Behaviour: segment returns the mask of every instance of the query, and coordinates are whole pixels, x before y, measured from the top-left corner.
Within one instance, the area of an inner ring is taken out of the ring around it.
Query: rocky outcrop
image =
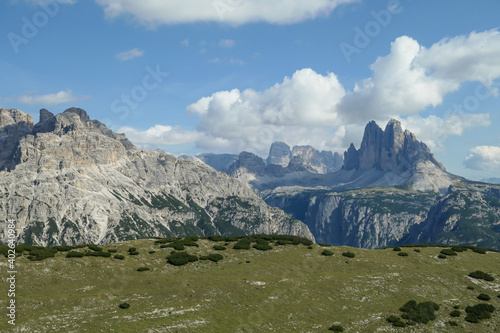
[[[302,222],[292,219],[280,209],[270,207],[248,187],[227,175],[218,172],[204,164],[180,159],[160,151],[139,150],[121,134],[114,133],[103,124],[90,118],[84,110],[75,107],[55,116],[45,110],[41,111],[40,122],[34,127],[30,116],[20,111],[2,111],[2,135],[14,143],[9,156],[4,160],[6,165],[0,173],[0,221],[2,241],[6,240],[5,219],[15,219],[20,243],[43,245],[91,243],[102,243],[154,236],[163,237],[175,237],[189,235],[273,233],[293,234],[313,238],[312,234]]]
[[[283,142],[274,142],[271,146],[269,151],[269,155],[266,161],[266,165],[278,165],[283,167],[287,167],[292,157],[292,153],[289,146]]]
[[[10,157],[16,148],[16,146],[20,139],[28,134],[31,134],[33,130],[33,118],[28,114],[16,109],[6,109],[2,108],[0,111],[0,170],[6,166],[9,162]]]
[[[403,131],[400,122],[396,120],[391,120],[383,131],[374,121],[369,122],[365,129],[363,139],[359,150],[355,150],[355,148],[352,144],[344,155],[344,170],[363,170],[376,169],[384,171],[393,171],[404,172],[419,162],[425,161],[429,161],[444,172],[445,170],[441,163],[436,160],[426,145],[416,139],[415,135],[407,130]]]

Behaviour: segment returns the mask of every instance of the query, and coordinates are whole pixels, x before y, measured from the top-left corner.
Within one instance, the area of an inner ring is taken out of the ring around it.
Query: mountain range
[[[217,234],[232,235],[266,233],[294,234],[314,239],[308,228],[302,222],[292,219],[280,209],[268,206],[263,200],[244,184],[204,164],[180,159],[158,150],[138,150],[124,135],[114,133],[98,120],[91,120],[83,109],[71,108],[55,116],[44,108],[40,112],[40,121],[34,125],[31,115],[16,109],[0,109],[0,220],[2,224],[8,219],[16,219],[18,241],[22,243],[47,246],[60,244],[103,243],[149,237],[174,237],[190,235],[212,235]],[[6,242],[7,230],[5,225],[2,229],[2,242]]]
[[[376,248],[411,243],[452,244],[464,244],[500,248],[500,186],[481,182],[474,182],[448,172],[424,143],[418,141],[414,134],[407,130],[403,131],[399,121],[391,120],[383,130],[373,121],[367,124],[359,150],[352,143],[344,154],[343,164],[340,170],[332,172],[318,172],[311,168],[296,168],[284,144],[278,143],[272,144],[266,166],[261,158],[245,152],[235,159],[226,172],[259,192],[268,204],[282,209],[293,217],[306,223],[318,242],[369,248]],[[302,165],[311,163],[308,159],[303,159]]]
[[[43,108],[40,112],[40,121],[34,125],[31,115],[16,109],[0,109],[0,224],[7,219],[16,219],[18,242],[49,246],[59,244],[103,243],[149,237],[168,237],[259,234],[292,234],[338,245],[374,248],[410,243],[435,243],[476,245],[500,249],[500,185],[473,182],[449,173],[426,146],[396,120],[391,120],[383,130],[373,121],[367,124],[360,147],[350,146],[344,154],[320,151],[310,146],[289,146],[281,141],[272,144],[266,160],[248,151],[237,154],[204,154],[179,158],[158,150],[139,150],[122,134],[115,133],[81,109],[72,107],[56,116]],[[1,240],[5,243],[7,234],[4,227]]]

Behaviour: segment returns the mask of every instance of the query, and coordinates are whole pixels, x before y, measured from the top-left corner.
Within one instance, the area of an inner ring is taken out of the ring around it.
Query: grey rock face
[[[236,154],[219,154],[205,153],[203,154],[199,154],[195,156],[208,165],[212,167],[216,170],[228,174],[231,167],[238,159],[239,156]]]
[[[292,156],[295,157],[295,156],[299,157],[303,160],[304,168],[314,173],[324,174],[336,171],[340,169],[342,165],[341,156],[337,153],[333,154],[332,152],[328,151],[319,151],[311,146],[294,146],[292,152]]]
[[[385,131],[380,128],[374,121],[369,122],[366,127],[360,149],[356,151],[353,144],[345,154],[344,165],[344,170],[363,170],[376,169],[384,171],[394,171],[403,172],[409,169],[413,165],[421,161],[429,161],[441,170],[445,170],[441,163],[436,160],[428,148],[425,144],[417,140],[413,134],[407,130],[403,132],[400,122],[396,120],[391,120],[387,125]]]
[[[279,165],[283,167],[287,167],[290,162],[292,155],[290,148],[286,143],[282,142],[274,142],[270,148],[269,155],[267,159],[267,165]]]
[[[84,110],[73,108],[55,116],[53,130],[46,132],[45,124],[53,119],[50,113],[44,111],[37,128],[45,130],[35,133],[29,115],[15,111],[4,111],[5,115],[1,120],[10,133],[16,133],[18,139],[10,155],[6,160],[8,165],[0,174],[0,211],[1,241],[6,242],[5,223],[7,218],[15,219],[20,242],[41,245],[92,243],[104,243],[144,237],[173,237],[189,235],[272,233],[287,233],[313,238],[312,234],[302,222],[292,219],[280,209],[270,207],[250,189],[242,183],[203,164],[179,159],[160,151],[139,150],[121,134],[114,133],[103,124],[90,118]]]
[[[2,108],[0,111],[0,170],[8,164],[10,157],[16,148],[16,145],[21,137],[31,133],[33,129],[33,118],[28,114],[16,109],[6,109]]]

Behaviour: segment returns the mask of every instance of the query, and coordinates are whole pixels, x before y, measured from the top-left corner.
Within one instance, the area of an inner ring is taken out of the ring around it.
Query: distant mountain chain
[[[315,239],[303,222],[292,219],[280,209],[268,206],[263,200],[244,184],[203,164],[184,160],[157,150],[139,150],[121,134],[116,134],[98,121],[90,119],[84,109],[72,108],[55,116],[44,108],[40,112],[40,122],[34,125],[30,115],[15,109],[0,109],[0,225],[5,223],[6,219],[16,219],[18,239],[21,243],[44,245],[94,243],[105,243],[147,237],[174,237],[190,235],[211,235],[215,234],[234,235],[266,233],[292,234]],[[6,243],[7,228],[3,225],[1,241]]]
[[[407,243],[440,243],[478,245],[500,249],[500,186],[478,182],[473,182],[449,173],[433,155],[425,144],[417,140],[413,132],[403,131],[399,121],[391,120],[383,131],[374,121],[367,123],[360,148],[356,149],[352,143],[344,155],[342,166],[324,162],[332,160],[317,158],[326,155],[311,147],[307,147],[308,154],[295,154],[300,157],[294,162],[294,155],[286,144],[279,142],[272,145],[265,164],[261,158],[246,152],[231,157],[220,171],[225,172],[256,189],[268,204],[282,209],[293,217],[307,224],[318,242],[328,242],[335,245],[348,245],[357,247],[376,248]],[[217,156],[228,156],[211,154],[208,160],[205,154],[196,157],[215,167],[222,165]],[[335,158],[336,163],[342,159]]]
[[[310,146],[290,146],[282,142],[272,143],[267,160],[249,152],[237,154],[203,154],[178,158],[158,150],[139,150],[122,134],[117,134],[79,108],[70,108],[57,116],[42,108],[39,121],[36,125],[30,115],[17,109],[0,109],[0,208],[1,242],[5,243],[7,238],[5,223],[6,219],[16,219],[18,242],[39,245],[102,243],[149,237],[179,237],[190,235],[292,234],[338,245],[374,248],[410,243],[438,243],[475,245],[500,249],[500,185],[469,181],[447,172],[426,146],[396,120],[391,120],[383,130],[373,121],[367,124],[359,150],[351,145],[343,155],[318,150]]]

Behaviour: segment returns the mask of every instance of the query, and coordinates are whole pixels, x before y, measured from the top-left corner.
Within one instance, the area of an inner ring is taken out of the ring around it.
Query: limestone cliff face
[[[291,218],[280,209],[270,207],[249,188],[236,180],[201,163],[183,160],[160,151],[139,150],[122,135],[113,132],[100,122],[90,119],[83,109],[73,108],[55,116],[46,110],[41,111],[39,123],[34,126],[30,116],[18,110],[0,110],[2,143],[10,149],[3,150],[0,175],[0,225],[8,218],[16,219],[19,242],[42,245],[90,243],[103,243],[143,237],[224,234],[230,235],[260,233],[272,233],[293,234],[313,238],[305,224]],[[2,226],[2,242],[7,239]]]
[[[344,155],[344,169],[349,170],[363,170],[376,169],[384,171],[393,171],[404,172],[420,161],[429,161],[441,170],[445,170],[441,163],[436,160],[426,145],[416,139],[415,135],[407,130],[403,131],[400,122],[396,120],[391,120],[383,131],[374,121],[369,122],[365,129],[363,138],[359,151],[352,144]]]

